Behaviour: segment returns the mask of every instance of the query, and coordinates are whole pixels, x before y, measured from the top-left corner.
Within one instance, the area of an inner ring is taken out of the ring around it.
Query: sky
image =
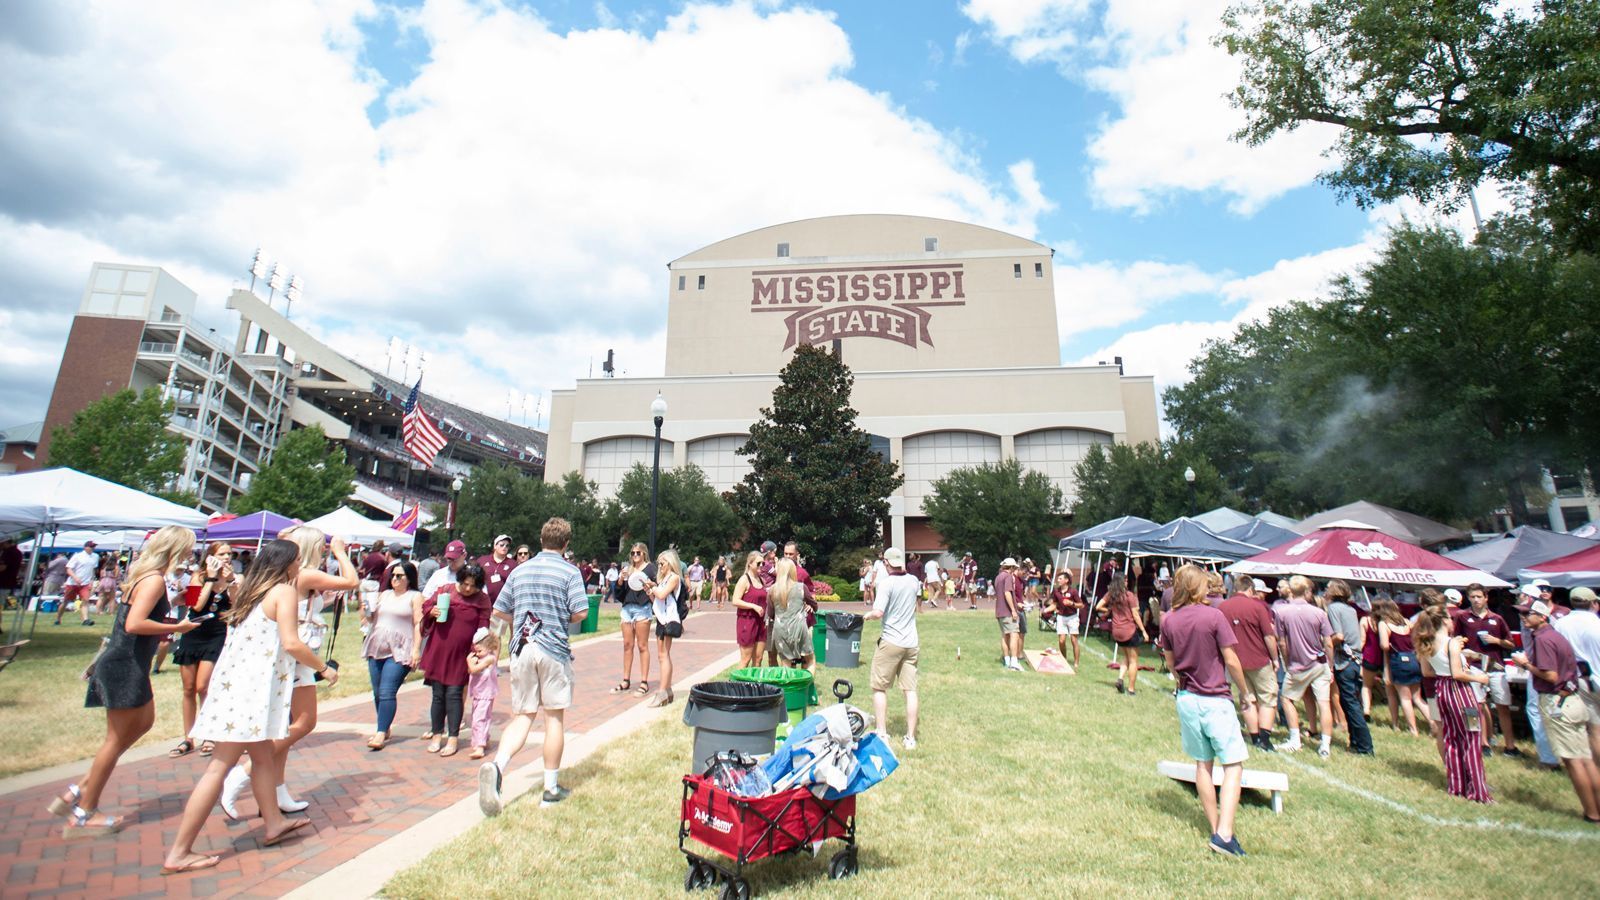
[[[218,3],[201,0],[8,0],[0,31],[0,183],[0,428],[43,418],[69,325],[94,261],[159,265],[200,294],[198,319],[231,331],[225,296],[246,281],[255,250],[304,283],[294,320],[345,353],[399,376],[428,355],[424,389],[491,414],[544,425],[550,392],[598,372],[608,348],[628,376],[662,373],[669,261],[751,228],[816,216],[874,212],[937,216],[996,227],[1052,246],[1063,364],[1123,358],[1127,372],[1178,385],[1201,346],[1284,303],[1323,295],[1331,278],[1360,268],[1398,217],[1433,217],[1429,209],[1359,209],[1316,183],[1332,133],[1315,125],[1252,148],[1229,139],[1242,120],[1225,99],[1238,68],[1212,41],[1227,0],[888,0],[810,4],[764,0],[668,3],[459,0]]]

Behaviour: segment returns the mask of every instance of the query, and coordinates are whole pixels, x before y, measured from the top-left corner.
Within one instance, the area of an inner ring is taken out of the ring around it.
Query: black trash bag
[[[860,614],[845,612],[830,612],[825,615],[828,628],[837,632],[849,632],[863,629],[864,617]]]
[[[775,685],[755,683],[708,682],[695,685],[690,689],[689,704],[729,712],[746,712],[767,710],[784,704],[783,689]]]

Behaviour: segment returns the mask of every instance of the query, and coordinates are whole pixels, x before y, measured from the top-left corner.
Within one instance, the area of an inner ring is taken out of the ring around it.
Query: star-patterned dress
[[[276,623],[265,615],[263,607],[258,605],[243,622],[230,629],[210,681],[207,698],[189,735],[192,739],[219,742],[251,742],[286,738],[290,715],[290,702],[293,688],[294,660],[282,647]]]

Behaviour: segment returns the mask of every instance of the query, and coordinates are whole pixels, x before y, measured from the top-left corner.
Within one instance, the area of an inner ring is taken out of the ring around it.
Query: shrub
[[[813,583],[824,583],[832,588],[832,592],[840,602],[857,602],[861,600],[861,593],[858,586],[858,579],[843,579],[829,575],[813,576]],[[823,602],[831,602],[819,593],[816,597]]]

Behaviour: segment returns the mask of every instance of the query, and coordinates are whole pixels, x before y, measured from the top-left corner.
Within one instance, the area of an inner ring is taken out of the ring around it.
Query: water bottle
[[[448,591],[440,593],[437,600],[436,606],[438,613],[437,622],[442,623],[446,623],[448,616],[450,595]]]
[[[959,661],[961,658],[961,649],[959,644],[956,649],[956,659]]]

